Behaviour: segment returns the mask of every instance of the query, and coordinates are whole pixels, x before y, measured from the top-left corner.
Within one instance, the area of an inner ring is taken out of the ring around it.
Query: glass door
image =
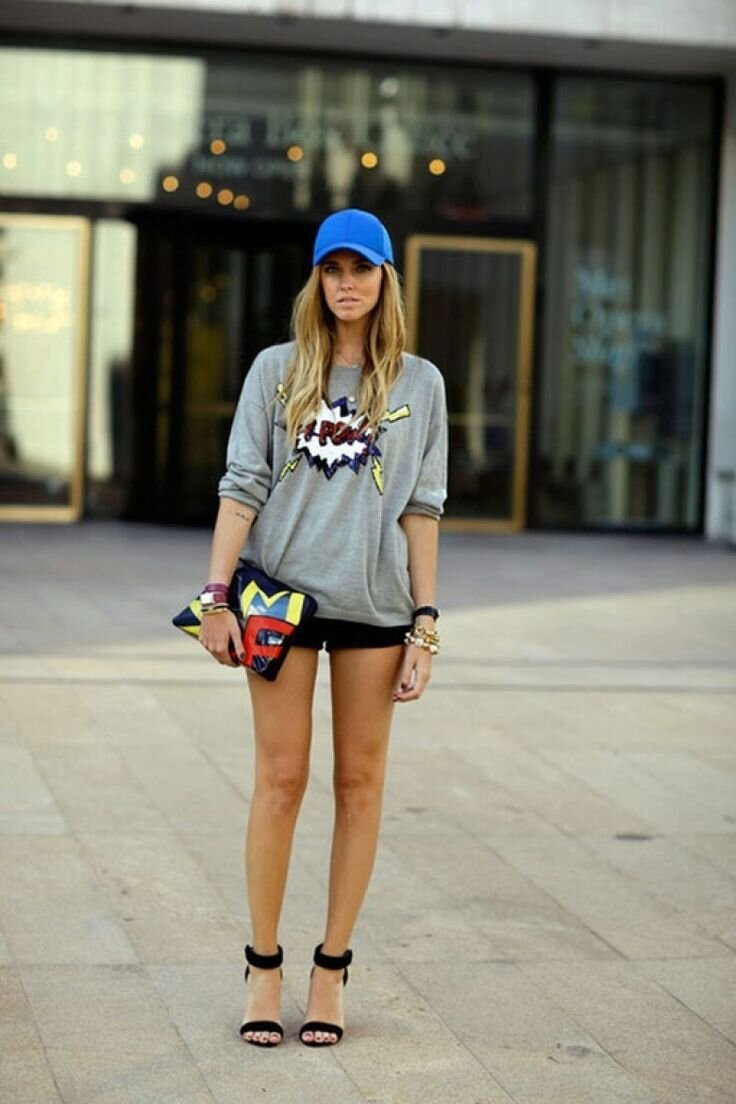
[[[270,344],[289,339],[290,304],[309,271],[310,231],[291,232],[289,227],[223,229],[210,221],[156,221],[141,231],[139,246],[138,309],[140,332],[135,360],[137,373],[135,470],[131,516],[183,524],[211,524],[218,506],[217,483],[224,470],[228,433],[243,379],[257,351]]]
[[[0,521],[74,521],[81,515],[83,498],[84,432],[88,291],[89,222],[80,218],[1,214],[0,219]]]
[[[409,348],[436,363],[446,377],[450,438],[449,483],[445,527],[513,531],[525,525],[531,362],[533,339],[533,299],[536,247],[527,241],[421,235],[408,238],[406,264],[408,297]]]

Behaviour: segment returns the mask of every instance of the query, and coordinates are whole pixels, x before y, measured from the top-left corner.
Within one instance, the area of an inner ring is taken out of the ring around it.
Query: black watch
[[[429,605],[419,607],[413,611],[413,620],[416,620],[420,616],[427,615],[432,617],[435,621],[440,617],[440,612],[436,607]]]

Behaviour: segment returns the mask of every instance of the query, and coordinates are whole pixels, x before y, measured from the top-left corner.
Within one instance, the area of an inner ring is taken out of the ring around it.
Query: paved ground
[[[286,1043],[272,1052],[245,1046],[236,1035],[243,1005],[242,946],[249,936],[242,885],[242,838],[251,783],[250,714],[242,673],[221,669],[167,623],[207,569],[207,533],[85,522],[73,528],[13,526],[0,530],[0,960],[2,1013],[0,1094],[3,1104],[312,1104],[735,1104],[736,1093],[736,553],[696,541],[530,534],[508,538],[447,534],[442,541],[443,652],[424,700],[397,708],[382,840],[373,882],[353,940],[355,963],[346,992],[347,1036],[334,1051],[309,1051],[294,1039],[303,1011],[311,949],[321,934],[331,813],[325,665],[321,666],[312,780],[297,834],[284,919]]]

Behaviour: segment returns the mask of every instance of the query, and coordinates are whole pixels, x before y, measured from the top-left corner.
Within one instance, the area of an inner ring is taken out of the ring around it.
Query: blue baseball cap
[[[394,263],[391,239],[384,225],[374,214],[358,209],[345,209],[334,213],[326,218],[319,227],[315,241],[313,256],[313,265],[319,264],[328,254],[341,249],[349,249],[357,252],[373,264],[379,266],[386,262]]]

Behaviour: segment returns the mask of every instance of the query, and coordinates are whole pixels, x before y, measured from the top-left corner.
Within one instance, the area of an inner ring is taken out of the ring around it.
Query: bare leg
[[[245,874],[252,927],[252,945],[259,954],[274,954],[277,950],[279,924],[296,821],[308,780],[312,705],[318,658],[317,650],[292,647],[275,682],[270,682],[248,672],[255,733],[255,783],[245,839]],[[280,991],[280,971],[251,968],[245,1020],[269,1019],[279,1021]],[[269,1034],[246,1032],[243,1038],[267,1041]],[[279,1037],[274,1032],[269,1039],[276,1043]]]
[[[340,649],[331,653],[331,686],[333,722],[335,817],[330,868],[329,902],[323,952],[338,956],[345,951],[370,880],[375,860],[381,816],[386,761],[393,708],[392,692],[403,653],[403,645],[369,649]],[[342,972],[315,967],[312,978],[306,1020],[321,1020],[342,1025]],[[337,1037],[334,1033],[305,1033],[305,1041],[335,1042]]]

